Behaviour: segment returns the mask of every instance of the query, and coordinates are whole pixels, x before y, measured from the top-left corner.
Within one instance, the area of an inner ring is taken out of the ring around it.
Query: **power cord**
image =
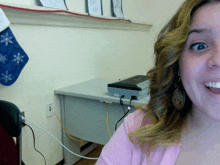
[[[91,158],[82,156],[75,153],[70,150],[65,146],[56,138],[51,134],[39,126],[33,123],[29,120],[25,118],[22,116],[22,119],[27,121],[31,123],[45,132],[55,139],[58,143],[71,153],[77,156],[82,158],[94,160],[98,160],[98,158]]]
[[[125,111],[123,105],[124,105],[122,100],[121,100],[124,96],[123,94],[120,98],[120,104],[121,104],[124,111],[124,116],[116,123],[115,128],[115,132],[117,130],[117,126],[118,122],[119,122],[130,112],[131,108],[131,102],[132,100],[136,100],[136,97],[134,96],[131,97],[130,102],[130,106],[128,106],[128,110],[125,114]]]
[[[27,124],[26,125],[23,121],[22,124],[24,126],[28,126],[31,130],[33,135],[34,141],[34,149],[42,155],[44,159],[45,163],[45,165],[46,165],[46,160],[42,153],[38,151],[35,147],[35,137],[33,129]]]
[[[59,118],[53,110],[52,108],[52,111],[55,115],[59,121],[63,128],[66,133],[70,139],[71,139],[78,142],[87,142],[87,141],[79,139],[76,139],[72,137],[71,136],[65,128],[63,124],[62,123]]]

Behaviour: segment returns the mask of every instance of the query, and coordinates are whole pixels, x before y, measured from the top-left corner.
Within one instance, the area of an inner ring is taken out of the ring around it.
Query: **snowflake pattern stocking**
[[[0,35],[0,83],[6,86],[10,86],[11,85],[16,81],[20,74],[22,70],[28,61],[29,59],[27,55],[18,43],[12,32],[10,28],[8,26],[8,28],[1,32]]]

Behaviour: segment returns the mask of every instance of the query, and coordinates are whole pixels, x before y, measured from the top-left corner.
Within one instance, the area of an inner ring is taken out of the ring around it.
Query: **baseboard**
[[[64,165],[64,159],[62,160],[55,165]]]

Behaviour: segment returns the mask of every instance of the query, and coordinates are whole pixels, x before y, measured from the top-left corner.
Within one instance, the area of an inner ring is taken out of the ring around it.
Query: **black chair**
[[[11,103],[7,101],[0,100],[0,123],[8,134],[12,137],[15,137],[16,139],[16,145],[18,156],[18,165],[22,165],[23,164],[22,159],[22,153],[21,146],[22,139],[21,141],[22,133],[22,120],[20,111],[17,106],[12,103]]]

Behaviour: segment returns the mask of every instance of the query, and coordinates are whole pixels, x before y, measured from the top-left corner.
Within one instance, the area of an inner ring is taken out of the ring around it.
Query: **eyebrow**
[[[202,28],[200,29],[193,29],[189,31],[188,36],[193,33],[206,33],[206,32],[210,33],[212,31],[210,29],[206,28]]]

